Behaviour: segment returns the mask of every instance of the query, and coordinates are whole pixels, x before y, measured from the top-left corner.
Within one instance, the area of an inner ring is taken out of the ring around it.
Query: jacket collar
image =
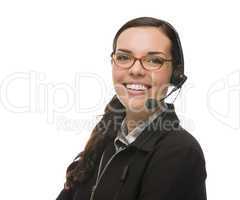
[[[166,109],[148,125],[134,142],[129,145],[130,148],[131,146],[143,151],[152,151],[154,148],[156,143],[161,139],[169,132],[174,129],[178,127],[180,122],[179,119],[176,114],[174,104],[172,104],[166,103],[167,107],[167,109]]]
[[[163,104],[164,104],[161,108],[161,110],[158,110],[153,113],[153,114],[143,121],[141,121],[141,124],[136,126],[129,134],[126,122],[126,115],[122,121],[121,126],[121,127],[117,133],[117,135],[114,141],[115,144],[117,140],[119,140],[126,145],[128,145],[134,141],[135,141],[138,136],[139,138],[139,136],[148,124],[152,123],[156,117],[162,113],[166,108],[167,110],[167,105],[164,101]]]

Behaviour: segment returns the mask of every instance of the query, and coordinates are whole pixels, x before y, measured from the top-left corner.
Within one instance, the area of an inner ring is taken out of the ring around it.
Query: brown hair
[[[74,184],[78,182],[80,183],[86,181],[92,175],[104,149],[108,142],[112,142],[115,136],[116,130],[118,130],[121,122],[125,116],[125,111],[124,107],[119,100],[115,94],[110,102],[106,105],[102,118],[98,123],[93,130],[87,143],[83,151],[79,153],[72,163],[67,168],[65,188],[71,188]],[[119,29],[114,38],[113,43],[113,53],[116,49],[117,40],[120,34],[125,30],[132,27],[142,27],[147,26],[161,28],[161,29],[171,41],[171,52],[173,59],[173,69],[178,67],[181,63],[181,53],[179,47],[177,43],[178,38],[177,37],[174,29],[169,23],[162,20],[150,17],[141,17],[130,20],[126,23]],[[119,123],[115,122],[119,119]]]

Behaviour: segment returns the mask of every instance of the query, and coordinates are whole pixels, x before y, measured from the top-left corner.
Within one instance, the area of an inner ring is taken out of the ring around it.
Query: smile
[[[140,95],[144,95],[149,88],[152,88],[148,85],[135,83],[126,83],[122,84],[124,85],[128,92],[130,96]]]

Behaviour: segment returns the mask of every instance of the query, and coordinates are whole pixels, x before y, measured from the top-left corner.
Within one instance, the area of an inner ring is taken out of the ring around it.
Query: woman
[[[183,56],[180,41],[177,33],[171,25],[163,20],[147,17],[141,17],[129,21],[120,28],[113,41],[113,50],[111,57],[113,82],[116,93],[105,109],[104,115],[93,131],[84,149],[68,167],[64,187],[57,198],[57,200],[151,200],[207,200],[205,182],[207,176],[203,152],[198,142],[193,136],[180,126],[173,104],[165,103],[164,98],[169,84],[175,85],[175,89],[180,88],[185,80]]]

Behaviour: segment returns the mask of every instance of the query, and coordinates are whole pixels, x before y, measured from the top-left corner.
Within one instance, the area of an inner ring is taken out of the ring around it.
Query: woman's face
[[[134,112],[143,112],[147,111],[144,105],[147,98],[151,97],[159,100],[166,91],[162,90],[169,84],[172,72],[172,62],[165,62],[159,70],[155,71],[149,71],[144,69],[140,63],[138,59],[132,67],[127,69],[116,66],[114,62],[112,62],[112,77],[115,91],[119,99],[124,106],[129,110],[129,109]],[[152,27],[133,27],[125,30],[119,35],[116,46],[116,52],[131,54],[137,58],[141,58],[141,57],[146,55],[150,52],[160,52],[153,56],[158,56],[165,59],[172,59],[171,54],[171,42],[169,38],[158,28]],[[143,85],[147,88],[145,88],[140,86],[137,88],[138,90],[142,89],[142,91],[138,91],[134,90],[134,85],[130,84]],[[130,86],[133,89],[129,89]]]

